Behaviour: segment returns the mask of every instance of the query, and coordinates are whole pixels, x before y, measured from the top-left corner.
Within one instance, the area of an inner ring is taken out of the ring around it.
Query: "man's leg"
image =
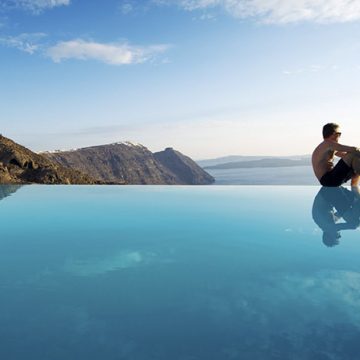
[[[349,153],[343,157],[343,161],[350,167],[351,167],[356,175],[360,175],[360,153],[358,152],[352,152],[354,153]]]

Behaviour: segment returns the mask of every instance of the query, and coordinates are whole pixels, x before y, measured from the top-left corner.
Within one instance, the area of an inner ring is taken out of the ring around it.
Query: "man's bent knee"
[[[354,154],[356,153],[349,153],[347,154],[342,158],[345,163],[350,167],[353,167],[353,161],[356,155]]]

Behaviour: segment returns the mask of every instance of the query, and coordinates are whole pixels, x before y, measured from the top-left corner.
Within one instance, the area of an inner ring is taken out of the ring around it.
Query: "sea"
[[[215,178],[215,185],[315,185],[319,183],[315,177],[311,166],[292,166],[294,167],[250,168],[226,169],[206,169],[207,172]]]

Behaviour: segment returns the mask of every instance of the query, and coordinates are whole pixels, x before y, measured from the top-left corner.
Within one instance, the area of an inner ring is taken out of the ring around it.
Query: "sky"
[[[340,123],[343,134],[341,143],[360,146],[360,0],[96,0],[0,0],[0,133],[35,151],[76,148],[125,141],[143,144],[154,152],[171,146],[196,160],[231,155],[292,155],[309,154],[321,140],[321,127],[328,122]]]

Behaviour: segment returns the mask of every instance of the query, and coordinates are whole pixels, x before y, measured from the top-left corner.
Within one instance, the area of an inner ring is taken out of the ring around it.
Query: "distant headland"
[[[51,184],[140,184],[173,185],[204,185],[211,184],[216,180],[190,158],[171,148],[167,148],[163,151],[153,153],[143,145],[126,142],[120,142],[104,145],[88,147],[74,150],[36,153],[6,137],[0,135],[0,184],[24,184],[28,183]]]

